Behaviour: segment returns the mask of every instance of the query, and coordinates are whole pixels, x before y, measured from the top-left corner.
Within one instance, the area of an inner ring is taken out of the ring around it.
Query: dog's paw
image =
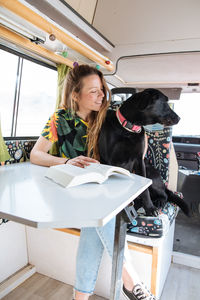
[[[146,215],[148,216],[152,216],[157,217],[159,214],[159,210],[154,206],[151,207],[145,210],[146,211]]]

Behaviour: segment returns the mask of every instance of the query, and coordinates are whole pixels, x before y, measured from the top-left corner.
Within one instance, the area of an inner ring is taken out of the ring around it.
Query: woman
[[[97,146],[98,136],[110,102],[110,94],[102,73],[98,70],[88,65],[80,65],[71,70],[66,78],[65,84],[63,92],[62,108],[56,111],[48,121],[40,137],[32,150],[30,159],[32,163],[44,166],[49,166],[68,163],[83,168],[91,163],[98,163],[98,148]],[[102,227],[96,228],[82,228],[77,256],[76,269],[75,300],[87,300],[94,290],[100,263],[104,249],[106,249],[112,258],[114,239],[115,218]],[[127,265],[124,263],[122,274],[123,284],[123,291],[127,299],[142,299],[151,300],[156,299],[139,281],[134,273],[134,282]],[[48,153],[53,144],[56,156]]]

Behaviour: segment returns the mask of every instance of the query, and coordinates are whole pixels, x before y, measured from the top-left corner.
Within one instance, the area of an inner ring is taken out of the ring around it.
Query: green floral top
[[[70,109],[64,110],[66,109],[58,109],[49,119],[44,128],[41,135],[53,143],[51,154],[61,157],[73,158],[80,155],[86,155],[86,148],[87,130],[88,124],[79,117],[77,115],[73,116]]]

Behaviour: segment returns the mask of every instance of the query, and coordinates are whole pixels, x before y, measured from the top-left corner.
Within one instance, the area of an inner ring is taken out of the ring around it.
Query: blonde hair
[[[98,143],[98,139],[101,127],[106,115],[107,110],[109,106],[111,99],[111,94],[101,71],[100,71],[95,68],[88,65],[79,65],[81,66],[76,66],[70,71],[66,77],[63,90],[63,94],[61,103],[60,107],[67,109],[71,109],[72,114],[76,115],[75,114],[78,110],[78,102],[73,99],[72,95],[75,93],[80,95],[83,84],[83,78],[84,78],[90,75],[98,75],[102,83],[104,95],[102,103],[99,112],[93,111],[90,115],[88,123],[87,136],[87,155],[96,159],[99,159]]]

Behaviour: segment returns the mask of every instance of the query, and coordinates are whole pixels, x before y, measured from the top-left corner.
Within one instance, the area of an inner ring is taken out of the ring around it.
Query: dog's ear
[[[137,108],[141,111],[145,110],[149,105],[151,105],[152,102],[158,98],[158,95],[154,94],[155,95],[151,95],[148,91],[144,91],[140,93],[138,93],[137,106]]]
[[[167,103],[168,99],[163,93],[158,90],[154,89],[145,89],[145,90],[139,93],[138,92],[138,97],[137,101],[138,105],[138,109],[141,111],[145,110],[149,105],[149,107],[155,103],[158,99],[164,99]]]
[[[154,100],[158,100],[156,99],[161,98],[163,99],[167,102],[168,101],[168,97],[159,90],[157,89],[151,88],[150,88],[143,90],[144,93],[148,93],[152,98]]]

